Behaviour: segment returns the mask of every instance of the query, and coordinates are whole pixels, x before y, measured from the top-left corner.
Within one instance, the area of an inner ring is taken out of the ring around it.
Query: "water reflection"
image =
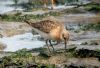
[[[2,14],[6,12],[12,11],[16,8],[12,6],[13,7],[7,5],[11,5],[15,3],[11,0],[0,0],[0,14]],[[22,10],[19,6],[17,9],[18,10]]]
[[[10,37],[6,37],[0,38],[0,42],[1,42],[7,45],[7,48],[3,51],[12,51],[13,52],[18,50],[21,49],[25,48],[30,49],[35,48],[42,47],[46,44],[42,41],[37,40],[37,39],[39,35],[34,35],[33,37],[32,33],[24,33],[26,34],[17,35]]]

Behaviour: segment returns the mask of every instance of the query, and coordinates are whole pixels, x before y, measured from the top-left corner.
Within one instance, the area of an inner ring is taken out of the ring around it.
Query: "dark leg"
[[[59,44],[58,40],[55,44],[52,45],[56,45]]]
[[[49,40],[50,45],[53,49],[53,51],[55,51],[53,45],[51,44],[51,40]]]
[[[65,52],[67,48],[67,40],[65,39],[64,43],[65,41]]]
[[[69,38],[69,37],[63,40],[65,40],[65,51],[67,49],[67,45]]]
[[[48,40],[46,40],[46,44],[50,53],[51,53],[48,43]]]
[[[65,51],[67,48],[67,44],[65,40]]]

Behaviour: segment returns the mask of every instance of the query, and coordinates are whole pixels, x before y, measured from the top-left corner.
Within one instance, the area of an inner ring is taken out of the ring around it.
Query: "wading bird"
[[[49,46],[48,45],[48,41],[53,49],[54,51],[53,43],[52,45],[51,40],[54,40],[58,42],[63,41],[64,41],[65,45],[65,51],[66,49],[67,43],[69,39],[69,32],[68,32],[63,24],[59,22],[49,21],[51,20],[45,20],[38,22],[35,23],[31,21],[27,20],[24,21],[29,24],[35,31],[41,35],[41,37],[43,37],[45,39],[46,43],[47,46],[49,51],[51,52]]]

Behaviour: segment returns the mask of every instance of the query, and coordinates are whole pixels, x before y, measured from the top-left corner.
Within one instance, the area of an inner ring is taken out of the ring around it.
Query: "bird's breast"
[[[49,35],[51,39],[59,41],[60,39],[61,41],[60,34],[60,30],[58,29],[54,29],[50,31]]]

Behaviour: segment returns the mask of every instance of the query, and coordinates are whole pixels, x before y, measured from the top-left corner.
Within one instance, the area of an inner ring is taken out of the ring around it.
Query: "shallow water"
[[[1,14],[11,11],[15,10],[15,9],[15,7],[7,6],[10,5],[14,4],[15,3],[11,0],[6,0],[6,3],[5,0],[1,0],[0,3],[0,14]],[[54,6],[54,9],[61,9],[72,8],[76,6],[70,6],[61,5],[57,6]],[[16,10],[24,10],[20,7],[18,7]],[[41,11],[37,12],[40,14],[41,14]],[[48,6],[48,8],[51,8],[51,6]],[[26,0],[26,2],[27,2],[27,1]],[[37,13],[36,12],[36,14],[37,14]]]
[[[72,8],[76,6],[69,6],[61,5],[57,5],[59,6],[54,6],[53,9],[63,9]],[[48,6],[48,8],[51,8],[51,6]]]
[[[14,4],[15,3],[11,0],[5,0],[7,1],[3,0],[1,1],[0,2],[0,14],[1,14],[11,11],[15,10],[15,9],[15,7],[7,6],[10,5]],[[20,8],[19,6],[16,10],[22,10],[21,6]]]
[[[0,42],[1,42],[7,45],[7,48],[3,51],[12,51],[12,52],[16,51],[20,49],[26,48],[29,49],[41,47],[45,45],[46,44],[42,41],[37,40],[37,37],[39,37],[39,35],[34,35],[34,36],[30,33],[24,33],[26,34],[17,35],[10,37],[6,37],[0,38]]]

